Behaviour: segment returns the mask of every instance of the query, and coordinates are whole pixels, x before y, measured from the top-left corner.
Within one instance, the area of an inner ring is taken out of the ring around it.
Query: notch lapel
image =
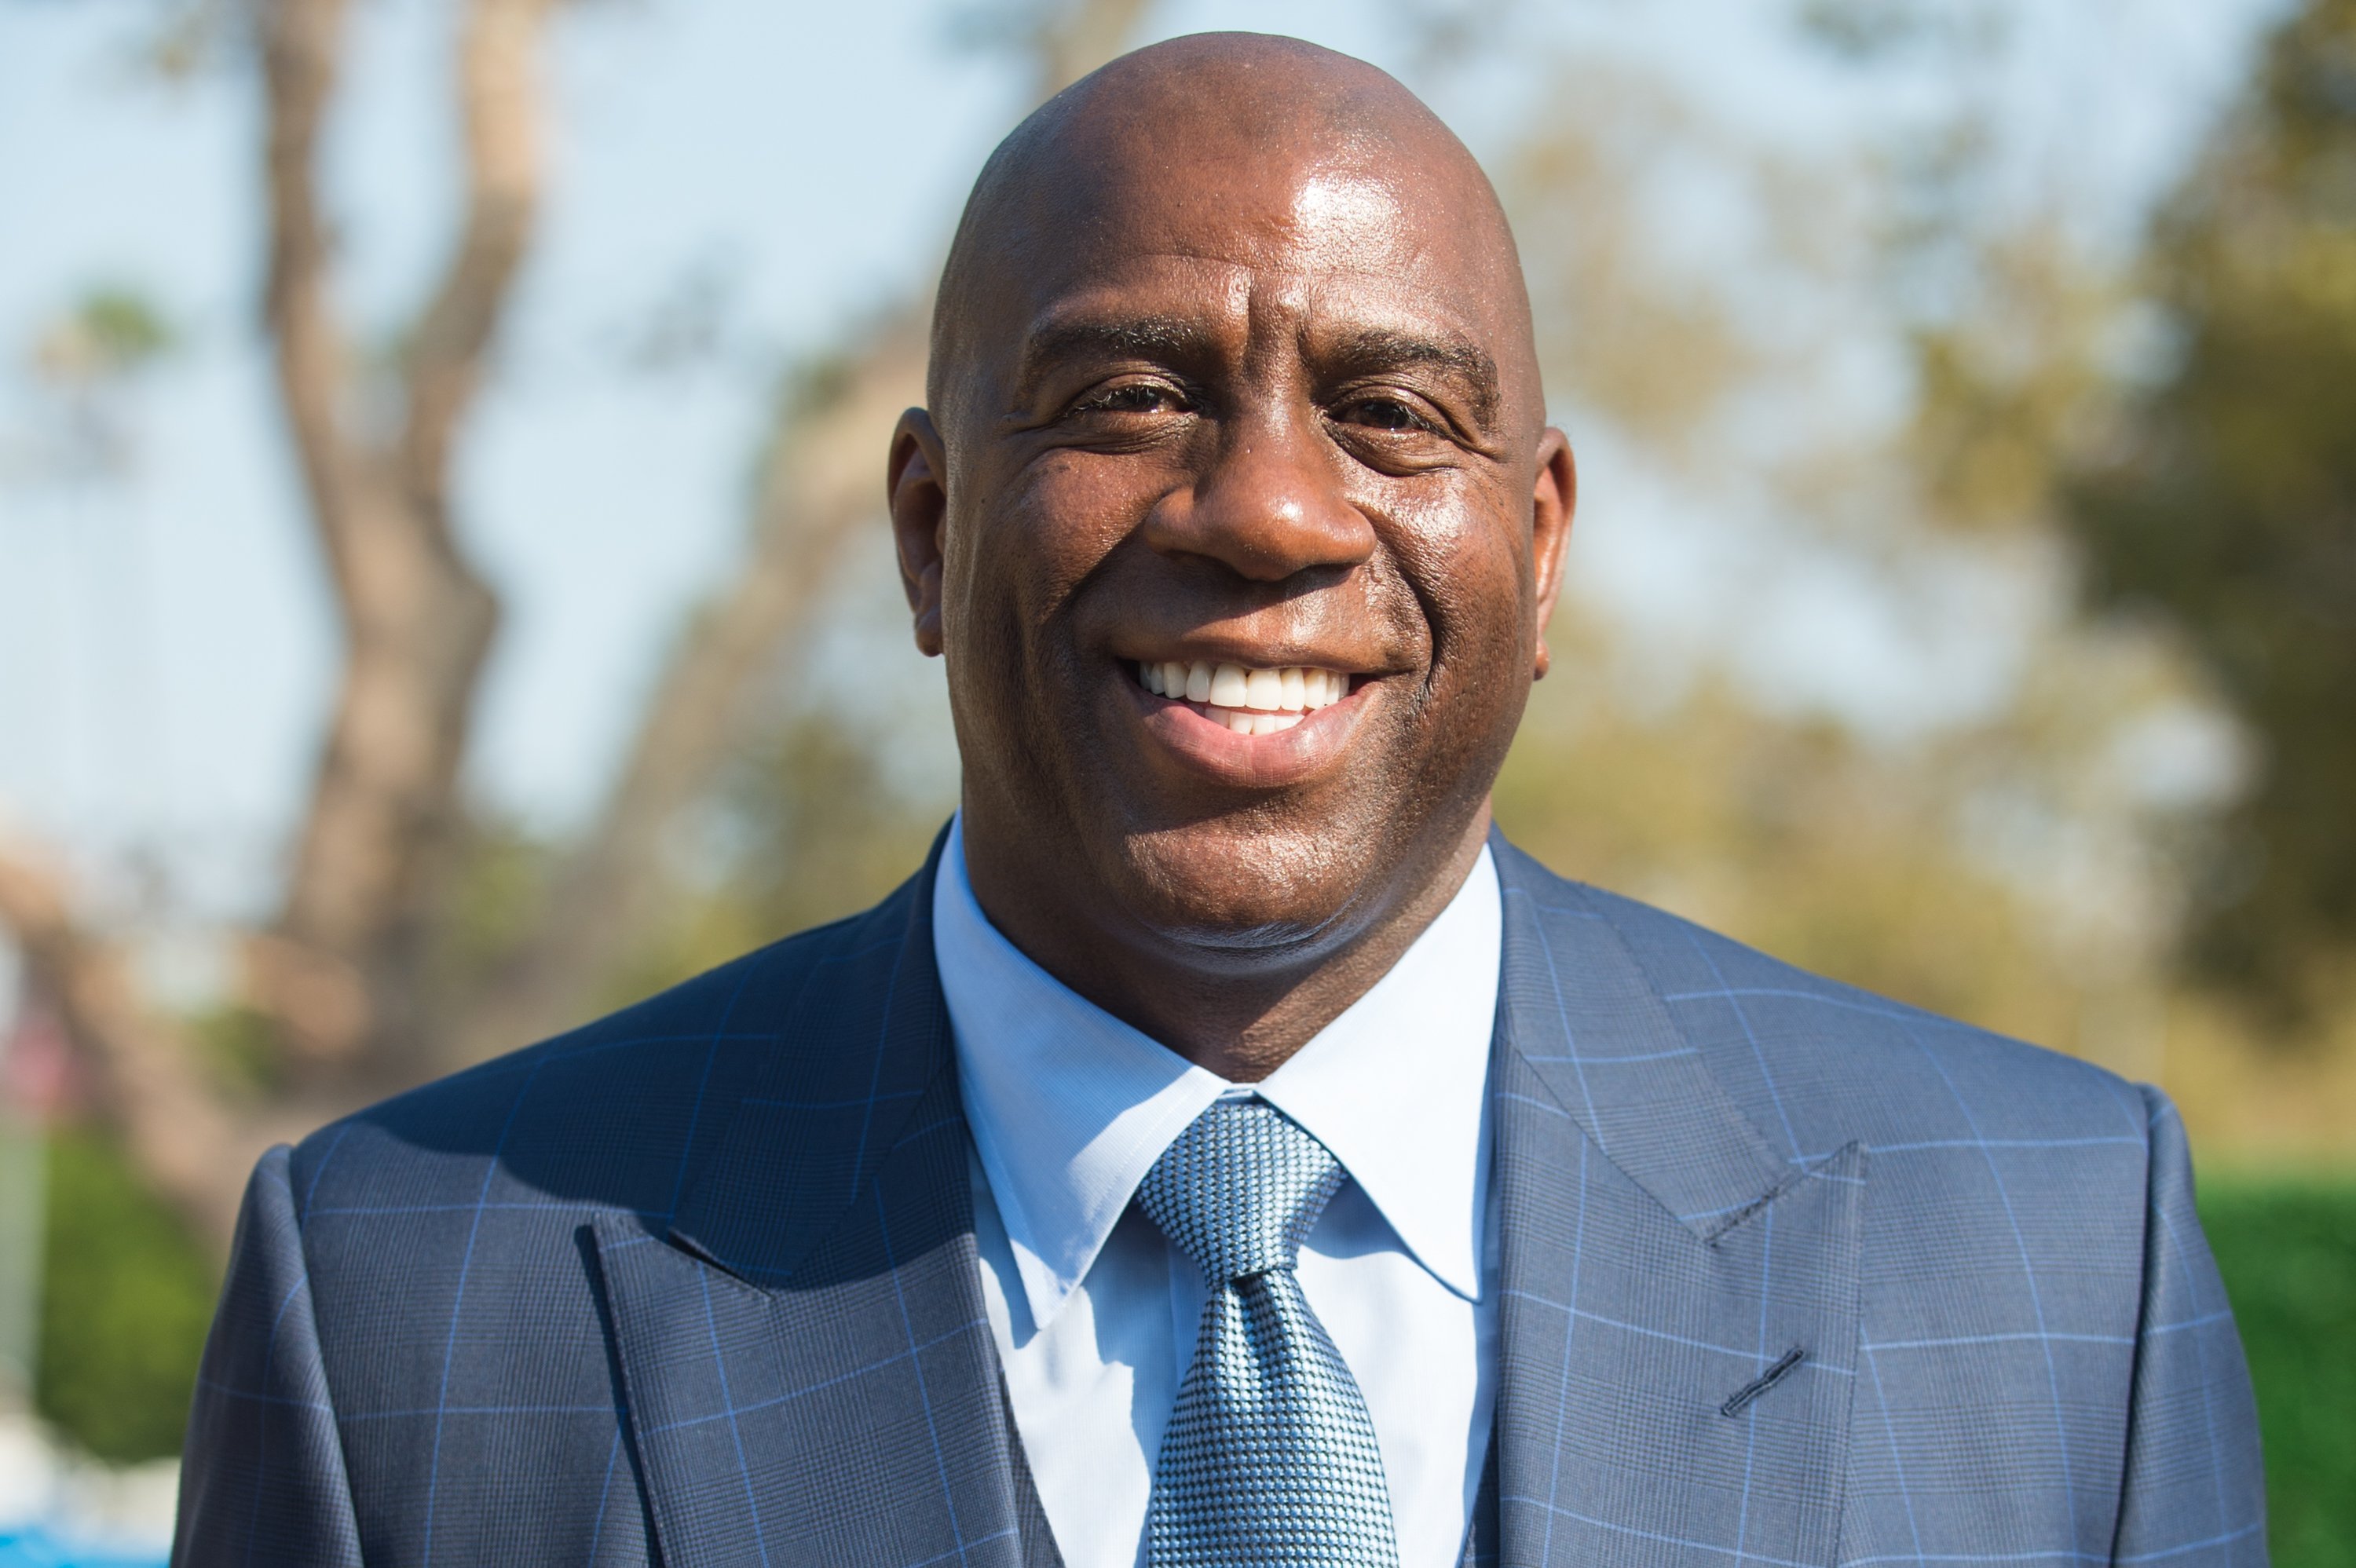
[[[1503,1253],[1499,1420],[1502,1558],[1513,1565],[1640,1561],[1650,1564],[1830,1563],[1835,1560],[1858,1337],[1858,1267],[1865,1157],[1855,1144],[1805,1168],[1777,1158],[1678,1029],[1617,933],[1576,885],[1557,879],[1498,837],[1492,839],[1505,894],[1504,968],[1493,1075]]]
[[[1014,1442],[977,1274],[966,1128],[931,944],[930,898],[938,843],[924,871],[870,915],[832,930],[776,1025],[776,1040],[733,1104],[705,1110],[729,1118],[719,1146],[690,1182],[665,1236],[613,1217],[594,1227],[598,1266],[632,1432],[664,1561],[671,1564],[1016,1564],[1022,1561]]]

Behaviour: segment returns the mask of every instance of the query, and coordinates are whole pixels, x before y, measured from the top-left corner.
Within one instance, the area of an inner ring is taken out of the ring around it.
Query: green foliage
[[[142,293],[125,287],[111,285],[93,288],[43,334],[34,350],[35,367],[48,381],[66,386],[86,386],[118,379],[152,365],[177,346],[177,335],[159,309]]]
[[[2267,1463],[2271,1544],[2276,1568],[2340,1568],[2356,1534],[2356,1361],[2347,1354],[2347,1341],[2356,1330],[2356,1186],[2344,1182],[2250,1181],[2206,1183],[2201,1200],[2202,1220],[2229,1292],[2256,1388]]]
[[[915,802],[895,787],[875,745],[830,716],[813,715],[791,725],[754,757],[734,784],[739,821],[747,832],[741,882],[761,927],[780,934],[852,913],[880,898],[916,869],[953,803]]]
[[[1912,335],[1918,402],[1903,453],[1934,518],[1951,529],[2050,528],[2057,453],[2083,446],[2083,429],[2108,389],[2114,368],[2104,361],[2117,318],[2116,282],[2085,266],[2054,229],[2030,228],[1988,248],[1976,271],[1973,305],[1954,317],[1918,328]]]
[[[2318,999],[2317,981],[2342,965],[2356,927],[2356,0],[2315,0],[2276,37],[2248,101],[2176,200],[2151,249],[2157,291],[2179,336],[2172,366],[2135,409],[2119,449],[2073,485],[2073,508],[2097,605],[2158,616],[2179,631],[2259,743],[2261,768],[2254,786],[2199,856],[2193,951],[2205,973],[2286,1013]]]
[[[207,1069],[225,1086],[241,1093],[257,1095],[269,1093],[282,1085],[284,1062],[281,1042],[272,1019],[262,1009],[233,1000],[207,1009],[189,1019],[189,1031]]]
[[[1832,726],[1802,727],[1760,718],[1722,688],[1704,688],[1664,713],[1641,713],[1614,699],[1577,654],[1558,646],[1557,674],[1539,688],[1494,794],[1497,819],[1515,841],[1558,871],[1663,906],[1803,966],[1885,995],[2064,1050],[2077,1045],[2086,991],[2069,950],[2045,938],[2017,892],[1964,852],[1944,815],[1947,759],[1878,756]]]
[[[153,359],[172,347],[175,335],[155,307],[145,297],[125,288],[102,288],[86,296],[79,315],[84,331],[111,365],[125,370]]]
[[[44,1252],[37,1403],[40,1413],[81,1447],[109,1461],[130,1462],[178,1454],[204,1339],[218,1294],[217,1276],[205,1249],[141,1181],[114,1144],[93,1133],[61,1128],[50,1141],[48,1228]]]
[[[454,843],[449,879],[432,933],[433,947],[426,971],[434,992],[463,1008],[463,998],[483,995],[545,918],[552,870],[557,858],[555,847],[509,819],[480,813],[472,816]]]

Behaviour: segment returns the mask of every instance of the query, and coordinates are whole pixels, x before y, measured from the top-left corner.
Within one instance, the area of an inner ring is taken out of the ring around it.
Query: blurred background
[[[830,7],[704,0],[0,0],[0,1563],[159,1563],[183,1419],[243,1176],[261,1148],[399,1088],[535,1039],[889,890],[955,803],[956,763],[938,671],[910,648],[879,505],[884,439],[920,389],[928,292],[966,187],[994,141],[1037,100],[1128,46],[1213,27],[1294,32],[1378,62],[1424,94],[1484,160],[1516,220],[1554,411],[1581,456],[1582,504],[1557,649],[1497,795],[1505,827],[1558,869],[1650,900],[1835,976],[2078,1054],[2174,1094],[2193,1134],[2207,1218],[2260,1384],[2278,1564],[2356,1562],[2356,0],[1495,0],[1484,5],[896,0]]]

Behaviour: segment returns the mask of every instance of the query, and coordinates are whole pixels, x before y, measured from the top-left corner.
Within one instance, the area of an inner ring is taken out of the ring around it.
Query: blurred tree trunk
[[[422,970],[459,805],[455,795],[477,688],[499,614],[497,596],[464,552],[449,516],[448,464],[534,224],[541,173],[538,49],[550,0],[469,0],[455,56],[468,198],[460,241],[404,355],[393,395],[401,415],[379,440],[358,428],[348,357],[327,298],[331,242],[316,188],[318,132],[334,91],[346,16],[344,0],[273,0],[257,18],[269,117],[270,272],[265,307],[281,394],[345,639],[345,667],[276,927],[252,945],[253,991],[308,1066],[348,1065],[372,1085],[412,1080],[425,1065],[432,1022]]]

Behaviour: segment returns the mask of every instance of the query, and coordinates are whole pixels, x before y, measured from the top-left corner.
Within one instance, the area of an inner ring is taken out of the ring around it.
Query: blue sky
[[[940,0],[872,0],[858,7],[731,0],[616,0],[570,7],[554,34],[554,159],[545,225],[458,477],[464,530],[509,596],[509,616],[486,694],[474,784],[485,796],[538,824],[562,827],[592,804],[666,635],[731,558],[747,469],[776,367],[843,336],[931,268],[972,171],[1023,105],[1017,61],[951,44]],[[151,6],[14,3],[0,4],[0,440],[18,461],[0,476],[0,811],[99,860],[155,845],[204,902],[253,898],[300,795],[333,666],[333,644],[253,323],[259,248],[256,102],[234,70],[169,86],[128,63]],[[1804,150],[1855,151],[1954,88],[1902,70],[1866,77],[1792,48],[1783,10],[1729,0],[1591,0],[1522,9],[1536,42],[1457,72],[1419,76],[1400,9],[1296,4],[1161,5],[1152,35],[1236,25],[1301,33],[1411,75],[1482,154],[1495,153],[1556,76],[1536,67],[1552,55],[1637,61],[1755,134]],[[1968,86],[2001,110],[2000,186],[2022,201],[2067,197],[2093,227],[2124,240],[2229,91],[2270,0],[2015,0],[2009,42]],[[409,312],[450,234],[451,133],[439,91],[450,7],[437,0],[376,0],[359,7],[350,85],[328,146],[327,184],[347,240],[341,296],[366,331],[382,336]],[[39,325],[95,283],[132,285],[161,304],[186,340],[129,406],[138,466],[123,483],[70,487],[28,474],[26,455],[48,415],[20,365]],[[717,302],[722,353],[655,371],[632,363],[650,323],[700,295]],[[876,638],[836,662],[894,700],[927,701],[914,653]],[[1871,628],[1785,650],[1794,682],[1854,656]],[[1619,581],[1638,599],[1676,574],[1625,549]],[[1640,496],[1632,475],[1625,510],[1676,510],[1676,497]],[[1590,531],[1614,512],[1590,470]],[[880,530],[862,568],[870,587],[886,571]]]

